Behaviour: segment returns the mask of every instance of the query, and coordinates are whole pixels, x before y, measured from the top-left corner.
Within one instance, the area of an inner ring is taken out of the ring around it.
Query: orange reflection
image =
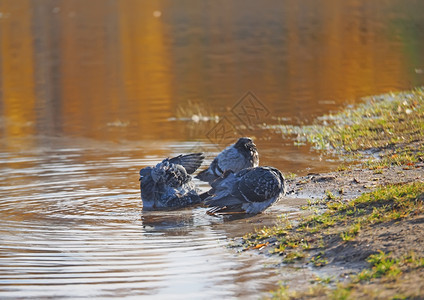
[[[408,87],[410,78],[406,77],[405,54],[387,33],[384,29],[387,21],[379,12],[379,4],[369,1],[351,0],[353,1],[330,1],[323,3],[315,3],[309,7],[305,7],[299,2],[290,2],[291,6],[286,12],[285,18],[288,30],[289,89],[293,98],[304,98],[306,90],[309,90],[308,98],[314,98],[318,100],[332,100],[341,104],[364,96],[391,91],[403,87]],[[298,15],[306,15],[311,24],[301,24]],[[319,105],[318,101],[311,101],[311,105]]]
[[[9,139],[14,138],[27,137],[35,134],[35,122],[36,120],[34,82],[34,60],[33,38],[31,30],[31,19],[30,0],[14,1],[16,0],[3,0],[0,4],[0,10],[2,14],[0,21],[0,41],[1,57],[0,55],[1,84],[3,103],[3,112],[5,119],[4,135],[8,144],[13,143]]]
[[[116,70],[116,33],[114,27],[113,18],[109,19],[109,13],[114,7],[100,0],[80,1],[61,1],[59,8],[61,16],[59,20],[62,32],[60,37],[61,55],[60,63],[62,91],[61,97],[62,109],[62,118],[64,125],[64,133],[74,135],[82,135],[100,139],[108,137],[114,139],[105,129],[108,123],[120,117],[114,109],[119,98],[117,88],[119,79]]]
[[[171,123],[166,120],[174,115],[177,106],[187,100],[206,102],[210,99],[214,114],[225,115],[246,91],[253,91],[264,101],[274,116],[292,117],[293,122],[333,110],[362,96],[410,87],[411,75],[405,62],[408,54],[401,38],[390,36],[390,21],[381,11],[382,4],[357,0],[317,2],[309,0],[308,5],[298,1],[250,2],[243,7],[240,1],[192,2],[121,0],[57,0],[53,1],[3,0],[0,4],[0,59],[3,112],[7,125],[4,131],[7,136],[30,136],[42,132],[89,137],[101,140],[130,140],[204,139],[208,129],[188,132],[184,123]],[[396,1],[386,1],[383,8],[393,12]],[[422,44],[410,44],[416,53],[421,53]],[[330,100],[323,107],[322,100]]]
[[[61,64],[63,92],[61,96],[62,100],[62,113],[65,133],[79,135],[83,131],[85,136],[115,140],[123,138],[152,139],[165,138],[173,135],[164,128],[166,119],[172,116],[171,107],[172,102],[171,77],[169,54],[165,48],[164,31],[160,17],[155,17],[153,12],[161,10],[156,2],[132,1],[111,2],[104,6],[104,0],[81,1],[63,1],[60,8],[62,33],[62,57]],[[152,115],[162,123],[151,123]]]
[[[120,32],[122,81],[126,97],[135,111],[131,122],[138,124],[140,138],[152,139],[173,137],[172,128],[165,120],[172,116],[172,74],[169,48],[166,47],[166,33],[161,19],[162,11],[161,1],[147,1],[129,0],[127,1],[119,1],[119,26]],[[157,123],[152,123],[152,115],[158,120],[163,120]]]

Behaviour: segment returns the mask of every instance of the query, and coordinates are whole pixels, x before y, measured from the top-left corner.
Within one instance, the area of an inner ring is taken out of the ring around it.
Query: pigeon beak
[[[140,176],[139,181],[141,181],[143,177],[144,176]]]

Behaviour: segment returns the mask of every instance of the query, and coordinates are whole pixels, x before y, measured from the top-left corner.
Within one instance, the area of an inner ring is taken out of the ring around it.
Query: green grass
[[[363,194],[356,199],[349,202],[342,202],[338,200],[328,200],[327,209],[324,213],[314,213],[304,217],[295,224],[282,216],[274,226],[265,226],[245,235],[242,240],[246,249],[256,249],[265,245],[269,248],[269,253],[283,255],[287,263],[306,259],[315,266],[321,266],[328,263],[324,253],[312,256],[306,253],[311,250],[320,251],[326,251],[326,242],[330,237],[334,239],[338,236],[341,243],[352,242],[361,231],[376,224],[387,222],[394,222],[410,216],[424,213],[424,183],[418,182],[408,184],[384,186],[372,192]]]
[[[333,280],[334,282],[334,280],[333,276],[323,277],[317,276],[314,280],[313,284],[314,283],[321,283],[328,284],[332,282]]]
[[[290,240],[287,236],[293,235],[293,232],[304,233],[316,232],[342,223],[346,224],[347,234],[356,235],[360,230],[360,228],[367,225],[396,220],[406,217],[412,214],[422,213],[424,210],[423,204],[424,192],[424,183],[419,182],[409,184],[384,186],[372,192],[363,194],[355,200],[348,202],[343,202],[336,200],[327,202],[327,206],[328,210],[322,214],[316,213],[303,218],[299,224],[294,228],[293,224],[286,220],[280,222],[274,226],[258,229],[253,233],[245,235],[245,240],[253,240],[260,241],[272,237],[280,237],[284,236],[287,244]],[[348,217],[352,221],[347,221]]]
[[[325,256],[325,252],[321,251],[318,255],[313,256],[310,261],[312,262],[315,267],[320,267],[324,266],[328,264],[328,260]]]
[[[326,190],[325,192],[326,196],[326,199],[329,200],[335,200],[336,198],[336,196],[332,193],[330,191]]]
[[[309,288],[302,291],[292,291],[288,285],[281,285],[276,291],[272,292],[272,299],[307,299],[311,298],[330,299],[367,299],[376,297],[380,299],[388,297],[383,295],[379,295],[374,286],[369,285],[370,282],[382,282],[394,287],[402,281],[403,274],[407,273],[411,274],[424,267],[424,257],[418,257],[415,252],[411,252],[398,258],[394,257],[392,253],[386,253],[379,251],[378,253],[370,255],[366,260],[369,264],[369,268],[366,268],[356,275],[353,275],[350,282],[338,282],[334,277],[316,277]],[[408,295],[408,292],[402,293],[392,292],[390,299],[403,299],[416,298],[416,295]],[[336,287],[334,288],[329,285],[335,281]],[[419,281],[421,279],[419,273],[416,273]]]
[[[297,174],[290,172],[289,173],[285,173],[284,175],[285,179],[290,180],[291,180],[297,177]]]
[[[329,238],[333,240],[339,238],[340,243],[351,243],[360,232],[376,224],[394,222],[416,215],[424,214],[424,183],[418,182],[405,184],[385,186],[374,191],[362,195],[356,199],[346,203],[337,200],[328,200],[328,210],[320,214],[316,213],[305,217],[299,222],[294,224],[283,217],[279,219],[278,224],[270,227],[264,227],[244,236],[244,243],[252,249],[256,245],[263,245],[272,239],[274,243],[269,243],[270,253],[281,255],[283,263],[309,263],[317,268],[328,264],[329,260],[326,254]],[[370,267],[352,276],[349,283],[338,283],[335,288],[329,286],[327,280],[322,280],[318,283],[325,286],[314,286],[301,292],[291,292],[287,286],[283,286],[272,294],[272,299],[295,299],[321,296],[327,299],[355,299],[359,295],[372,298],[374,291],[366,289],[366,283],[373,280],[398,280],[404,273],[424,268],[424,258],[412,253],[398,257],[392,254],[380,251],[366,258]],[[404,294],[395,294],[398,299],[403,298]],[[312,201],[310,205],[315,205]]]
[[[411,91],[382,95],[368,98],[354,109],[345,110],[334,115],[327,115],[320,119],[326,122],[317,120],[314,125],[302,126],[281,125],[277,127],[283,135],[291,135],[296,136],[295,144],[310,142],[314,148],[321,150],[331,150],[348,155],[352,158],[366,159],[365,165],[370,168],[385,167],[392,165],[411,165],[424,159],[424,144],[422,136],[424,129],[424,91],[422,87]],[[344,170],[348,166],[342,165],[339,169]],[[370,155],[371,151],[375,155]]]
[[[358,222],[352,225],[345,231],[340,234],[341,237],[343,241],[349,241],[354,239],[354,238],[359,232],[361,228],[361,224],[362,223]]]
[[[346,159],[345,163],[339,166],[338,171],[346,171],[354,161],[362,161],[363,167],[371,169],[378,179],[383,170],[392,166],[400,166],[404,169],[415,168],[418,162],[424,162],[424,88],[418,88],[412,91],[388,94],[368,98],[361,104],[352,109],[345,110],[337,114],[324,116],[311,125],[303,126],[280,125],[273,128],[279,130],[283,135],[295,137],[295,145],[310,143],[315,149],[343,154]],[[331,258],[327,252],[329,245],[343,244],[347,247],[357,239],[361,241],[361,233],[366,234],[372,230],[373,226],[390,226],[412,216],[422,215],[424,211],[424,182],[383,186],[350,202],[342,202],[343,188],[336,195],[328,191],[322,200],[309,201],[302,209],[309,210],[309,215],[294,223],[280,223],[270,229],[262,228],[251,234],[245,236],[245,243],[251,245],[267,243],[270,253],[281,255],[283,260],[292,263],[308,263],[316,267],[326,266]],[[321,280],[318,285],[300,292],[291,292],[287,285],[273,294],[273,299],[292,299],[320,297],[326,299],[387,298],[377,287],[388,288],[385,283],[390,282],[389,287],[395,292],[388,297],[394,299],[404,299],[416,296],[416,292],[408,289],[408,283],[399,292],[392,286],[402,282],[403,275],[413,275],[419,278],[423,277],[424,258],[413,253],[399,257],[391,253],[385,253],[380,251],[368,257],[369,267],[355,275],[346,283],[337,283],[330,288],[325,280]],[[368,285],[371,282],[384,282],[378,286]],[[400,170],[397,174],[401,176],[404,171]]]
[[[295,252],[290,252],[284,257],[283,262],[286,263],[293,263],[297,260],[300,260],[306,257],[306,254],[304,252],[300,251],[293,251]]]
[[[356,275],[354,281],[364,281],[369,280],[373,278],[379,278],[384,276],[393,277],[397,276],[401,271],[399,264],[401,260],[393,258],[390,258],[390,254],[387,254],[379,250],[379,253],[369,256],[367,260],[371,265],[373,267],[370,269],[366,269],[362,271]]]

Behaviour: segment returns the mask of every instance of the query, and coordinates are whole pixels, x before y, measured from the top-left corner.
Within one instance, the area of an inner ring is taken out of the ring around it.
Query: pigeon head
[[[257,148],[253,141],[250,138],[246,137],[242,137],[235,143],[234,148],[236,149],[245,156],[245,157],[253,160],[253,166],[257,166],[258,164],[259,159],[258,157]]]
[[[239,138],[239,140],[235,143],[234,147],[237,149],[241,150],[244,149],[248,150],[252,149],[256,149],[256,146],[252,140],[253,139],[251,139],[247,137],[241,137],[243,138]]]
[[[152,168],[151,167],[148,167],[141,169],[139,173],[140,176],[139,181],[140,181],[144,180],[142,179],[150,175],[151,173]]]

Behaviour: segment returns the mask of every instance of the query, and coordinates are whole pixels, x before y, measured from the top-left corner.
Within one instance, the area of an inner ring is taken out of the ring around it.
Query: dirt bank
[[[308,205],[303,207],[306,216],[293,221],[279,219],[274,226],[266,226],[244,236],[242,244],[245,250],[258,252],[267,255],[279,255],[283,266],[287,264],[294,264],[300,267],[312,267],[321,275],[308,286],[293,287],[288,280],[273,294],[273,298],[282,299],[330,298],[339,299],[424,299],[424,293],[424,175],[424,94],[422,88],[411,91],[372,97],[357,108],[344,111],[336,115],[321,118],[326,123],[300,127],[281,126],[282,134],[296,135],[296,141],[306,141],[324,151],[335,151],[344,157],[356,159],[357,163],[326,174],[313,174],[288,180],[288,198],[299,198],[308,199]]]
[[[347,170],[333,172],[322,174],[312,173],[302,177],[297,177],[288,181],[288,190],[287,197],[294,198],[299,198],[320,199],[327,197],[336,197],[343,201],[351,200],[366,192],[370,192],[379,186],[384,186],[390,184],[395,184],[406,183],[424,180],[424,163],[418,163],[406,166],[393,166],[375,169],[364,168],[360,166]]]
[[[418,163],[409,167],[394,166],[377,171],[355,168],[348,170],[323,174],[313,174],[289,180],[289,198],[310,198],[309,204],[303,207],[307,216],[294,221],[276,222],[275,226],[264,227],[244,236],[242,246],[248,251],[253,251],[267,255],[280,255],[283,269],[288,263],[301,268],[312,268],[320,275],[307,286],[291,286],[289,281],[285,282],[279,290],[274,292],[273,299],[328,299],[329,297],[337,299],[386,299],[395,298],[422,299],[424,295],[424,282],[421,278],[424,274],[424,164]],[[384,255],[378,262],[372,262],[373,256]]]

